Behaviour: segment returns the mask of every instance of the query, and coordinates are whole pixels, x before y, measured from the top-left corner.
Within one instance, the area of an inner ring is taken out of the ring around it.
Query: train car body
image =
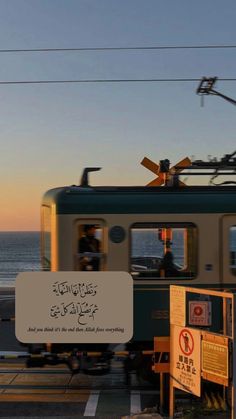
[[[44,269],[55,271],[76,271],[81,269],[81,255],[78,243],[84,232],[84,225],[96,225],[98,238],[101,244],[99,257],[100,261],[100,270],[109,271],[127,271],[133,276],[134,302],[134,336],[130,344],[132,348],[153,349],[153,336],[169,336],[169,285],[172,284],[206,288],[235,289],[236,277],[236,186],[140,187],[96,187],[88,186],[68,186],[50,190],[44,195],[42,203],[42,262]],[[163,256],[170,251],[174,257],[173,265],[175,269],[171,272],[162,267]]]

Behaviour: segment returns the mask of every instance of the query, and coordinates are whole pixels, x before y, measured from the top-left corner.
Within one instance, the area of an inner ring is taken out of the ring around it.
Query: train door
[[[76,225],[75,229],[76,233],[75,248],[75,270],[86,271],[97,271],[106,270],[106,257],[107,253],[106,248],[107,248],[106,241],[106,235],[105,233],[106,229],[104,220],[98,219],[80,219],[76,221]]]
[[[236,214],[234,215],[227,215],[223,216],[222,223],[222,250],[223,256],[222,260],[223,280],[224,283],[232,283],[232,285],[236,283]]]

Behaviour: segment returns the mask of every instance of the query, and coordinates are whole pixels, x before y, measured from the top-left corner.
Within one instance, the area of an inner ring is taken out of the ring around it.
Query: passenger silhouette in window
[[[170,250],[165,253],[163,258],[160,264],[159,268],[161,277],[174,277],[179,276],[179,272],[174,262],[174,258],[173,254]]]
[[[86,253],[100,253],[100,241],[95,237],[96,229],[96,225],[85,225],[84,228],[84,235],[80,238],[79,243],[79,250],[78,248],[79,253],[85,253],[84,257],[80,257],[80,269],[83,271],[98,271],[100,268],[100,259],[98,255],[96,256],[90,255],[86,255]]]

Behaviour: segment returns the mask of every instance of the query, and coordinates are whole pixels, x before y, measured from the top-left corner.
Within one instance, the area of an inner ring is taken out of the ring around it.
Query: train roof
[[[151,213],[232,213],[236,213],[236,186],[205,186],[165,187],[129,186],[94,186],[84,187],[71,185],[52,189],[46,192],[43,197],[42,204],[48,206],[55,205],[57,214],[100,214]]]

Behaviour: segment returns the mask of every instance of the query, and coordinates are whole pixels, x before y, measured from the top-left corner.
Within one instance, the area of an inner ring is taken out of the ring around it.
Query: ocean
[[[0,286],[15,286],[15,279],[18,273],[29,271],[41,271],[40,254],[40,232],[0,232]],[[133,243],[132,256],[135,257],[142,255],[143,257],[147,251],[148,255],[158,254],[162,255],[163,251],[160,244],[156,238],[149,235],[148,240],[144,232],[140,238],[140,231],[133,239]],[[236,226],[231,229],[230,242],[230,250],[234,255],[232,265],[236,266]],[[178,252],[178,245],[175,249],[176,258],[175,260],[182,266],[183,261],[181,256]],[[181,248],[183,246],[179,237],[177,241]]]
[[[0,286],[14,286],[17,274],[21,272],[32,271],[38,271],[41,269],[40,260],[40,232],[0,232]]]

